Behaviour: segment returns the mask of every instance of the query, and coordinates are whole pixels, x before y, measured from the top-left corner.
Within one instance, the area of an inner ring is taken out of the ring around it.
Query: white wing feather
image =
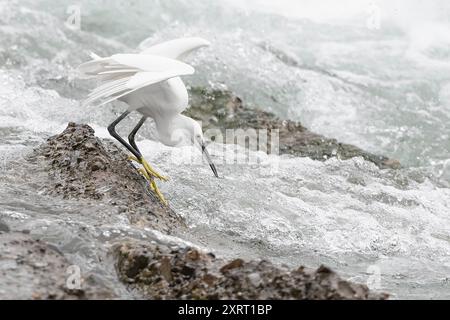
[[[145,54],[149,54],[161,56],[173,59],[182,60],[189,54],[193,51],[203,47],[211,45],[207,40],[197,37],[190,37],[188,38],[181,38],[168,41],[149,47],[145,49],[140,53]],[[148,40],[144,40],[140,46],[140,47],[144,47]]]
[[[168,58],[154,55],[144,54],[117,54],[107,58],[101,58],[95,55],[95,59],[80,65],[78,69],[83,76],[88,77],[95,76],[106,82],[91,92],[88,97],[82,104],[87,105],[102,99],[108,99],[101,102],[98,106],[102,105],[122,97],[144,87],[151,85],[179,76],[193,74],[194,68],[182,62]]]
[[[189,65],[183,62],[173,59],[165,57],[155,55],[145,54],[117,54],[110,57],[114,60],[120,65],[124,65],[128,67],[133,67],[142,71],[149,71],[153,72],[158,71],[178,70],[184,74],[190,74],[194,73],[194,69]]]

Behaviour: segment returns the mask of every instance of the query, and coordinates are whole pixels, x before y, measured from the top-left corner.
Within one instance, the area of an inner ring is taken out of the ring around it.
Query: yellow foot
[[[139,169],[139,171],[146,179],[149,183],[152,190],[157,196],[163,204],[168,205],[167,201],[164,197],[156,184],[155,179],[159,179],[163,181],[167,181],[169,179],[165,177],[156,172],[148,163],[145,159],[139,159],[133,156],[129,156],[129,158],[128,159],[136,162],[142,165],[144,167]]]
[[[147,171],[148,175],[161,180],[164,181],[168,181],[168,178],[164,176],[163,176],[154,170],[144,158],[143,158],[140,160],[133,156],[129,156],[129,158],[128,159],[136,162],[143,165],[144,169]]]
[[[157,196],[162,203],[167,206],[168,204],[167,200],[166,200],[156,184],[155,180],[150,176],[144,168],[142,168],[138,170],[145,178],[148,181],[153,192],[155,192]]]
[[[159,199],[163,204],[167,206],[168,204],[167,200],[165,198],[157,186],[155,181],[154,180],[151,182],[151,186],[153,190],[156,194]]]

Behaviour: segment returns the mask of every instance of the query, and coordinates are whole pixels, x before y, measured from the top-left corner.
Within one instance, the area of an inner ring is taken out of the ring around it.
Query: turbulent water
[[[142,238],[155,232],[129,225],[124,217],[114,217],[92,203],[64,201],[38,194],[38,183],[26,177],[34,174],[21,169],[20,158],[51,135],[61,132],[69,121],[90,123],[101,137],[107,137],[105,126],[124,108],[120,104],[99,108],[81,107],[79,102],[95,84],[76,79],[75,67],[87,59],[89,50],[104,55],[120,52],[134,52],[137,47],[180,36],[202,36],[213,44],[188,60],[196,69],[196,75],[185,79],[188,84],[231,89],[249,104],[258,105],[283,117],[298,120],[314,131],[399,160],[405,168],[396,171],[382,170],[361,159],[317,161],[286,156],[272,156],[263,167],[222,163],[223,157],[236,151],[230,147],[213,155],[222,178],[214,180],[208,166],[189,166],[174,162],[171,149],[151,141],[152,129],[148,124],[140,138],[144,154],[172,179],[161,187],[175,210],[187,220],[190,230],[172,241],[189,241],[224,256],[258,257],[293,266],[304,264],[314,267],[324,262],[347,277],[402,298],[450,298],[450,63],[449,6],[438,0],[440,16],[411,25],[383,19],[380,30],[368,30],[364,15],[345,23],[305,19],[267,8],[263,11],[221,1],[78,1],[74,8],[72,1],[26,0],[0,0],[0,217],[18,228],[27,229],[55,244],[76,263],[106,279],[114,277],[101,261],[109,239],[124,235]],[[70,18],[80,8],[80,31],[76,20]]]

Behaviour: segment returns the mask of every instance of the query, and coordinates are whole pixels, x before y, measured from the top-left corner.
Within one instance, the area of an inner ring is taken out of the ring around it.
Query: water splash
[[[220,255],[268,258],[280,263],[316,265],[326,263],[358,281],[366,282],[370,265],[380,267],[382,288],[401,297],[448,297],[448,277],[450,265],[449,193],[450,119],[448,56],[448,38],[436,24],[420,31],[390,25],[378,32],[367,30],[364,24],[351,26],[320,23],[250,10],[243,11],[223,2],[195,1],[81,1],[81,30],[66,28],[67,8],[73,1],[0,1],[0,143],[1,159],[0,217],[17,227],[29,229],[33,234],[59,246],[72,259],[108,280],[115,275],[101,260],[106,258],[108,241],[125,235],[142,239],[155,238],[154,231],[134,229],[119,215],[114,215],[93,203],[69,202],[47,197],[36,192],[40,181],[31,181],[21,168],[20,157],[52,134],[60,132],[69,120],[92,124],[100,136],[106,137],[105,127],[124,106],[118,105],[106,108],[80,108],[79,101],[94,85],[76,80],[75,66],[87,59],[90,50],[102,55],[124,51],[133,52],[144,39],[151,43],[182,36],[201,36],[210,40],[213,45],[188,60],[197,70],[196,76],[186,79],[188,84],[230,88],[250,104],[259,105],[284,117],[298,119],[315,131],[400,160],[407,167],[398,171],[383,171],[360,159],[341,161],[334,159],[322,162],[284,156],[268,159],[279,164],[277,174],[249,165],[220,164],[218,169],[224,179],[214,180],[207,165],[194,166],[172,165],[171,149],[145,140],[140,142],[146,155],[173,178],[161,187],[177,211],[184,216],[191,227],[190,232],[171,240],[192,242],[217,251]],[[422,42],[423,33],[437,31],[432,41]],[[142,132],[145,139],[153,136],[150,128]],[[224,155],[215,154],[217,163]],[[234,153],[227,149],[225,155]]]

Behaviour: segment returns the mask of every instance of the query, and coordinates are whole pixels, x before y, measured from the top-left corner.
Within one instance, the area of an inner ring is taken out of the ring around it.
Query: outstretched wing
[[[155,45],[151,46],[147,48],[140,53],[145,54],[149,54],[156,55],[179,60],[183,60],[187,55],[196,50],[202,47],[209,46],[210,44],[207,40],[197,37],[190,37],[188,38],[181,38],[168,41]],[[140,47],[145,47],[147,39],[141,43]]]
[[[179,76],[193,74],[195,70],[189,65],[174,59],[150,54],[117,54],[103,59],[95,55],[94,59],[79,66],[79,70],[82,76],[89,77],[96,77],[102,80],[104,83],[91,92],[88,97],[83,103],[84,106],[100,100],[99,106],[118,99],[139,89],[151,85]]]

